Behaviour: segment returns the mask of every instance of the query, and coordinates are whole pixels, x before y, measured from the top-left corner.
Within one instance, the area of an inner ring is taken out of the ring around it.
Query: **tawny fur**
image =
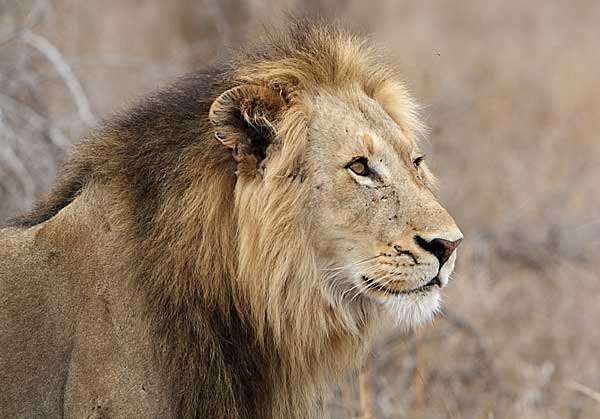
[[[351,97],[356,88],[377,101],[413,143],[422,130],[410,95],[362,40],[330,27],[295,22],[287,34],[267,40],[249,53],[241,53],[225,66],[185,77],[169,88],[150,97],[139,106],[110,121],[76,148],[49,198],[0,234],[6,249],[0,277],[5,285],[21,275],[19,267],[32,270],[40,248],[56,247],[56,254],[71,258],[54,266],[44,255],[46,273],[68,278],[69,287],[91,287],[69,299],[82,308],[105,300],[93,278],[104,275],[98,284],[116,284],[132,305],[114,310],[107,296],[106,313],[137,311],[131,323],[143,358],[152,359],[147,375],[143,367],[134,391],[150,388],[169,406],[158,408],[144,406],[144,417],[217,418],[317,418],[327,383],[359,364],[381,314],[367,298],[343,309],[328,304],[322,284],[323,274],[313,244],[318,233],[305,223],[310,183],[305,181],[307,128],[315,110],[311,97],[318,91]],[[257,134],[278,138],[265,168],[261,150],[245,148],[234,118],[245,121],[251,129],[261,127]],[[79,351],[77,314],[65,317],[65,356],[57,365],[65,365],[67,389],[74,367],[67,360]],[[45,409],[59,416],[80,410],[68,406],[76,396],[65,394],[52,403],[30,397],[31,418]],[[128,417],[116,407],[124,405],[90,390],[89,403],[99,417]],[[20,412],[14,405],[24,401],[9,381],[30,379],[23,376],[1,377],[0,384],[7,388],[0,404]],[[80,267],[68,268],[69,263],[97,266],[84,273]],[[96,374],[102,376],[102,360],[87,360],[97,364]],[[123,400],[135,399],[133,385]],[[227,113],[235,105],[240,114]],[[3,360],[17,359],[14,353]],[[234,88],[247,85],[241,93]]]

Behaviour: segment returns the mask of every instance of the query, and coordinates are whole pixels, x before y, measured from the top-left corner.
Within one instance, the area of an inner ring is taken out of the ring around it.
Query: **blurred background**
[[[389,50],[424,109],[423,115],[432,130],[426,154],[441,182],[440,196],[465,233],[453,282],[447,291],[444,315],[418,333],[403,335],[390,331],[378,340],[364,371],[338,386],[327,407],[327,418],[600,418],[600,190],[600,1],[493,0],[483,1],[363,0],[199,0],[163,1],[105,0],[96,3],[73,0],[0,0],[0,220],[30,208],[48,189],[71,146],[98,121],[127,106],[134,99],[181,74],[206,66],[262,31],[263,24],[282,22],[285,12],[322,14],[366,35]]]

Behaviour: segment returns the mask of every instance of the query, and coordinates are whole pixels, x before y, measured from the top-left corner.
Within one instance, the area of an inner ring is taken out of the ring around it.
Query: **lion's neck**
[[[317,416],[327,382],[343,373],[363,352],[366,333],[350,332],[310,281],[319,281],[318,273],[298,264],[296,256],[307,251],[297,243],[288,246],[278,263],[257,258],[242,268],[239,263],[245,245],[260,246],[263,237],[240,228],[234,205],[224,196],[207,196],[207,190],[192,190],[178,199],[184,210],[172,209],[164,219],[156,222],[160,229],[147,231],[141,245],[137,239],[132,242],[142,264],[134,283],[145,295],[147,316],[163,371],[168,371],[175,404],[182,417],[247,418],[313,418]],[[232,188],[231,181],[223,176],[221,192]],[[205,206],[208,199],[219,204],[220,212]],[[181,224],[193,227],[181,233]],[[361,328],[369,328],[366,321]]]
[[[342,316],[328,305],[320,292],[320,275],[314,264],[308,245],[310,237],[288,225],[271,225],[272,236],[257,220],[258,215],[247,212],[242,195],[236,188],[235,167],[228,155],[207,140],[203,147],[194,147],[185,161],[179,161],[168,174],[179,178],[169,183],[178,187],[161,191],[162,182],[144,183],[145,189],[130,192],[124,187],[108,188],[120,191],[113,210],[121,215],[115,218],[132,221],[123,230],[123,240],[129,248],[122,255],[133,260],[135,267],[129,275],[135,290],[142,295],[147,322],[160,369],[166,375],[178,417],[245,418],[277,417],[296,418],[314,418],[325,386],[332,378],[341,375],[363,352],[371,320],[361,314],[361,324],[350,328]],[[122,171],[105,181],[127,186],[141,184],[140,173]],[[297,202],[289,194],[281,197],[282,202],[269,202],[286,214],[285,204]],[[270,201],[249,188],[247,200]],[[186,169],[186,178],[176,173],[182,168]],[[148,185],[159,190],[148,192]],[[274,223],[285,221],[274,217]]]

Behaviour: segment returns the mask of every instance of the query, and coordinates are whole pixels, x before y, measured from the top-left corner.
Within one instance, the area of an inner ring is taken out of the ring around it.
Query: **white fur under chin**
[[[412,295],[401,295],[383,298],[382,301],[387,310],[391,315],[397,326],[407,331],[432,322],[436,314],[440,311],[442,298],[440,290],[435,289],[423,294],[420,293]]]

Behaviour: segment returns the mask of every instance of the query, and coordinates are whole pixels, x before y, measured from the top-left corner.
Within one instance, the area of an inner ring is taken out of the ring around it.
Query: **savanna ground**
[[[441,197],[467,236],[460,249],[458,267],[446,296],[445,314],[418,334],[403,335],[390,331],[378,341],[363,374],[341,385],[327,407],[330,419],[371,415],[376,418],[600,418],[600,270],[597,265],[600,247],[600,7],[599,1],[483,1],[479,2],[295,0],[267,1],[152,1],[0,0],[0,220],[26,209],[47,190],[70,147],[93,124],[164,81],[210,63],[227,53],[223,45],[236,46],[261,30],[260,22],[280,21],[284,10],[318,11],[369,35],[389,50],[424,108],[424,116],[432,131],[426,154],[441,181]]]

